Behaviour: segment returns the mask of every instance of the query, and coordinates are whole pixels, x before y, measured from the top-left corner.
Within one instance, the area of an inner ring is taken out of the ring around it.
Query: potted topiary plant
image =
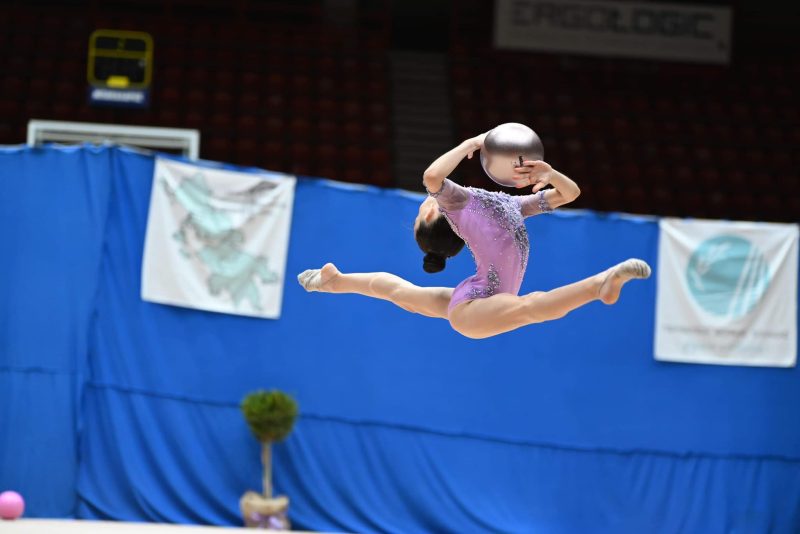
[[[240,507],[246,526],[266,528],[274,530],[288,530],[290,526],[287,516],[289,501],[286,496],[272,497],[272,466],[271,451],[272,443],[282,441],[291,433],[298,413],[297,402],[289,395],[278,390],[268,391],[260,390],[246,395],[241,404],[241,410],[252,432],[261,444],[263,472],[263,484],[262,493],[247,491],[240,500]]]

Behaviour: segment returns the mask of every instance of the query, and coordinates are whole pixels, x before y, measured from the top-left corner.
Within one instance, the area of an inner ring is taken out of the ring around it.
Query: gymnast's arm
[[[550,211],[556,208],[574,201],[580,194],[580,188],[575,182],[565,175],[554,169],[544,161],[525,161],[524,166],[516,169],[518,174],[514,175],[519,182],[518,187],[524,187],[528,185],[533,185],[533,194],[520,197],[523,216],[527,217]],[[553,187],[549,189],[542,189],[549,185]]]
[[[452,173],[465,156],[470,160],[474,152],[481,149],[486,133],[467,139],[457,146],[439,157],[427,168],[423,175],[423,184],[430,193],[436,193],[441,190],[445,179]]]

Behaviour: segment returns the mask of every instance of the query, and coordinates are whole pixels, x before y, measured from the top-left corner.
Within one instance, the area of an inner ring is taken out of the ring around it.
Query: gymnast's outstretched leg
[[[389,301],[408,311],[436,318],[447,318],[447,311],[453,289],[442,287],[419,287],[395,275],[388,273],[341,273],[331,262],[319,269],[306,270],[298,276],[298,281],[308,291],[317,291],[333,293],[354,293]]]
[[[545,292],[536,292],[521,296],[503,293],[486,298],[468,301],[458,305],[450,312],[450,322],[454,329],[465,336],[476,339],[489,337],[528,325],[561,318],[571,311],[595,300],[599,300],[606,304],[614,304],[618,299],[623,285],[630,280],[636,278],[649,278],[651,268],[643,261],[636,259],[630,259],[596,275],[575,283]]]

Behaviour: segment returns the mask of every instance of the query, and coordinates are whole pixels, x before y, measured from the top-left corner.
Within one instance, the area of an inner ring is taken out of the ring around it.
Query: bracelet
[[[439,191],[436,192],[432,192],[426,188],[427,193],[432,197],[435,198],[439,197],[442,193],[445,187],[446,181],[443,181]]]
[[[538,207],[540,212],[547,213],[554,211],[549,205],[545,197],[545,191],[543,190],[539,192]]]

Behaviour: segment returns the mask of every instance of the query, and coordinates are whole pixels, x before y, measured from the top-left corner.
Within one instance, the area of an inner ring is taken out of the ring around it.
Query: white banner
[[[147,301],[225,313],[270,318],[280,317],[285,268],[296,178],[276,173],[255,174],[209,168],[167,159],[158,158],[155,165],[142,271],[142,298]]]
[[[797,330],[798,225],[783,224],[711,221],[694,221],[667,218],[660,220],[660,234],[656,315],[655,356],[657,360],[683,362],[738,365],[790,367],[796,364]]]
[[[496,48],[546,51],[608,56],[617,56],[698,62],[730,63],[732,11],[729,7],[637,2],[577,0],[496,0],[494,39]]]

